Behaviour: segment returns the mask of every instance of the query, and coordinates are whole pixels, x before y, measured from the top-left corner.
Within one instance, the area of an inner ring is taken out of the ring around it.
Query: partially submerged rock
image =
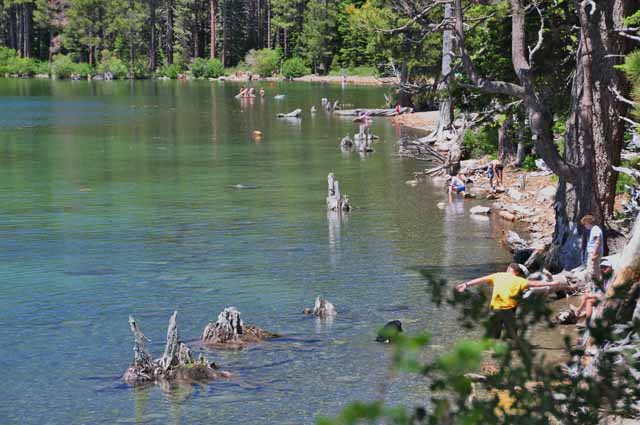
[[[389,322],[382,328],[378,332],[376,339],[377,342],[389,343],[393,341],[399,334],[403,332],[402,325],[399,320],[394,320]]]
[[[326,300],[321,298],[318,296],[315,301],[314,309],[306,308],[302,312],[307,315],[311,315],[322,318],[337,316],[337,312],[333,304]]]
[[[490,214],[491,210],[490,207],[480,206],[476,206],[470,209],[470,213],[476,215],[486,215]]]
[[[167,339],[164,352],[161,358],[153,360],[146,347],[147,338],[138,327],[137,323],[133,317],[129,315],[129,324],[135,340],[134,347],[134,361],[125,372],[122,379],[126,384],[136,385],[154,382],[162,380],[208,381],[223,377],[229,377],[230,373],[223,371],[216,371],[217,367],[201,354],[199,358],[195,360],[189,347],[179,340],[176,318],[177,312],[176,310],[170,318],[167,334]]]
[[[241,318],[241,313],[234,307],[227,307],[219,314],[216,322],[207,324],[203,332],[202,339],[203,343],[209,345],[218,345],[241,346],[251,343],[256,343],[271,339],[279,336],[279,335],[263,330],[257,327],[244,324]]]

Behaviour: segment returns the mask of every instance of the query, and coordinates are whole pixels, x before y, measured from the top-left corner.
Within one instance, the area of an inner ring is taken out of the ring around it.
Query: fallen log
[[[234,307],[227,307],[219,314],[216,322],[207,324],[203,332],[202,338],[202,342],[207,345],[239,347],[252,343],[258,343],[270,339],[278,337],[280,335],[266,331],[254,326],[245,325],[241,318],[241,313]]]
[[[334,114],[341,116],[359,116],[365,114],[374,117],[390,117],[405,113],[409,113],[413,112],[413,109],[409,107],[402,107],[398,113],[395,109],[354,109],[338,110],[334,110]]]
[[[159,359],[153,360],[145,345],[148,340],[139,328],[133,316],[129,316],[129,324],[134,337],[134,361],[125,372],[122,379],[126,384],[137,385],[161,381],[183,380],[185,381],[202,382],[231,376],[230,372],[220,371],[201,354],[198,360],[194,360],[189,347],[179,340],[177,322],[177,311],[170,317],[165,348],[163,356]]]
[[[278,113],[277,116],[279,118],[297,118],[301,116],[302,110],[300,109],[295,109],[294,111],[287,113]]]

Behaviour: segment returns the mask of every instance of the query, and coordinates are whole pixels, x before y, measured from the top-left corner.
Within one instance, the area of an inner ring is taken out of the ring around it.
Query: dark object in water
[[[559,313],[556,317],[556,319],[557,323],[561,324],[566,325],[576,324],[578,322],[578,318],[574,310],[570,310],[568,311],[564,311]]]
[[[387,323],[383,328],[379,330],[376,339],[377,342],[389,343],[395,339],[399,334],[403,332],[402,325],[399,320],[394,320]]]

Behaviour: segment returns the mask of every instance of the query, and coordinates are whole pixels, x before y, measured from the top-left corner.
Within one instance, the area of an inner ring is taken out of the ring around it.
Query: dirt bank
[[[420,130],[428,132],[433,130],[437,124],[438,116],[438,111],[427,111],[425,112],[416,112],[408,114],[404,114],[391,118],[391,120],[394,124],[399,125],[413,129]]]

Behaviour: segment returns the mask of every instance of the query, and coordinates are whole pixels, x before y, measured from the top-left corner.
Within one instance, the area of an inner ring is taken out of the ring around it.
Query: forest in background
[[[416,50],[376,31],[372,24],[382,27],[394,25],[399,18],[381,2],[356,0],[38,0],[0,0],[0,45],[13,50],[17,58],[34,59],[4,72],[16,74],[49,73],[49,64],[57,60],[65,65],[86,64],[75,69],[76,73],[85,74],[101,66],[118,77],[144,78],[157,73],[171,77],[191,67],[199,58],[215,60],[215,64],[200,62],[195,66],[205,67],[203,76],[217,77],[221,68],[250,69],[266,76],[280,73],[283,60],[290,59],[288,76],[297,76],[310,72],[325,74],[347,68],[351,74],[371,75],[383,71],[391,64],[415,56]],[[440,53],[436,47],[430,55],[415,62],[436,64]],[[434,40],[426,40],[418,44],[438,46]],[[5,63],[11,54],[4,50]]]

